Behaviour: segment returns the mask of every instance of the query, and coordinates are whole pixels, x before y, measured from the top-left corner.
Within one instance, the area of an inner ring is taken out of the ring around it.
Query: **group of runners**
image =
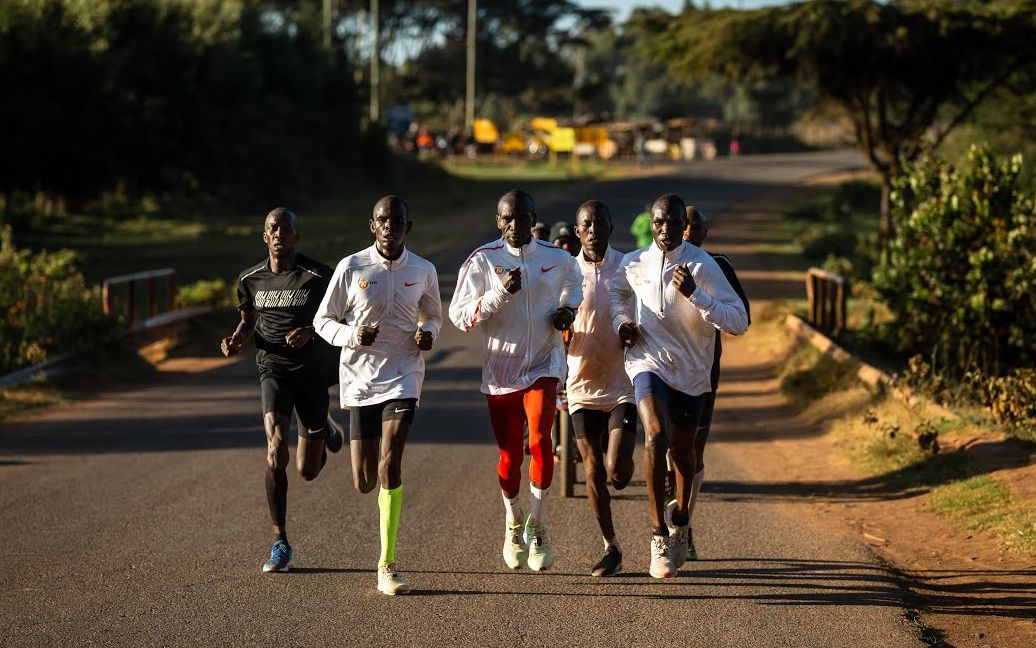
[[[632,479],[638,415],[645,434],[644,472],[650,512],[650,575],[671,578],[688,557],[695,558],[690,521],[703,477],[703,456],[719,375],[720,331],[741,335],[749,326],[748,303],[727,258],[711,256],[699,247],[707,231],[704,215],[672,194],[661,195],[650,207],[652,243],[625,255],[611,247],[612,217],[607,205],[591,199],[577,209],[574,231],[580,245],[561,247],[532,236],[538,213],[530,194],[512,190],[498,200],[495,220],[502,237],[475,249],[461,267],[448,316],[460,330],[481,332],[482,386],[499,452],[497,471],[505,514],[502,556],[508,567],[545,571],[555,560],[547,524],[548,497],[554,470],[552,431],[559,388],[565,387],[575,435],[585,468],[588,500],[602,532],[604,554],[590,569],[596,577],[620,572],[624,552],[614,527],[608,487],[622,490]],[[379,487],[381,553],[378,562],[378,591],[392,595],[410,590],[396,565],[395,551],[404,491],[401,475],[402,453],[419,404],[425,371],[422,352],[431,350],[443,323],[436,268],[404,245],[413,224],[407,204],[397,196],[386,196],[375,204],[369,225],[375,243],[329,267],[296,252],[299,219],[289,209],[277,208],[266,216],[263,236],[269,258],[240,274],[238,285],[240,324],[220,345],[224,355],[234,355],[254,336],[267,447],[266,491],[275,536],[263,572],[286,571],[293,557],[286,531],[288,432],[293,411],[298,419],[297,473],[305,480],[317,478],[330,452],[340,451],[345,434],[328,414],[328,388],[339,383],[341,408],[348,410],[353,485],[362,494]],[[526,428],[530,458],[528,508],[522,507],[521,480]]]

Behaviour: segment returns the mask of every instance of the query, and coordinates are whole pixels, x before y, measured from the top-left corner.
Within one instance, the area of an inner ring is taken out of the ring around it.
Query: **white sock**
[[[610,540],[604,539],[605,549],[606,553],[610,547],[614,547],[617,552],[621,554],[622,552],[621,546],[619,540],[617,536],[616,536]]]
[[[530,519],[532,524],[540,524],[545,521],[546,515],[546,502],[549,489],[540,489],[530,484],[531,496],[531,502]]]
[[[695,509],[695,505],[703,482],[704,474],[704,467],[693,475],[692,484],[692,490],[688,508],[688,523],[690,526],[690,519]]]
[[[506,512],[508,522],[512,524],[523,522],[522,515],[518,502],[519,502],[519,497],[517,496],[512,499],[507,497],[507,494],[502,491],[502,496]]]

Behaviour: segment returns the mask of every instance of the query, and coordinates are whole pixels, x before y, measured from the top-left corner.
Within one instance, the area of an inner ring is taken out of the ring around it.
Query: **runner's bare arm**
[[[253,331],[257,320],[257,314],[255,310],[250,308],[244,308],[239,310],[240,316],[240,320],[234,332],[221,340],[221,351],[225,357],[229,357],[238,353],[242,349],[244,344]]]

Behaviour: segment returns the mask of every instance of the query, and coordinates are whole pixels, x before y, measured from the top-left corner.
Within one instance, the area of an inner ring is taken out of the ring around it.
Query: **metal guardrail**
[[[171,311],[175,308],[176,285],[175,270],[171,268],[166,268],[111,277],[104,280],[102,290],[103,308],[106,315],[122,315],[131,326],[142,320],[153,318],[159,314]],[[143,295],[137,296],[139,286],[144,286]],[[125,299],[120,305],[118,297],[124,293]],[[161,285],[161,299],[158,299]]]
[[[807,270],[806,285],[808,304],[808,323],[817,329],[831,335],[838,335],[846,329],[847,316],[846,311],[849,288],[847,281],[839,275],[814,267]]]

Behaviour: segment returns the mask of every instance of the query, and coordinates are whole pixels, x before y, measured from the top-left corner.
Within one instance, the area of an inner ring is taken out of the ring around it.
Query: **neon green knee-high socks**
[[[403,484],[392,490],[382,488],[379,493],[378,500],[380,515],[380,526],[381,554],[379,564],[390,564],[395,562],[395,553],[400,514],[403,498]]]

